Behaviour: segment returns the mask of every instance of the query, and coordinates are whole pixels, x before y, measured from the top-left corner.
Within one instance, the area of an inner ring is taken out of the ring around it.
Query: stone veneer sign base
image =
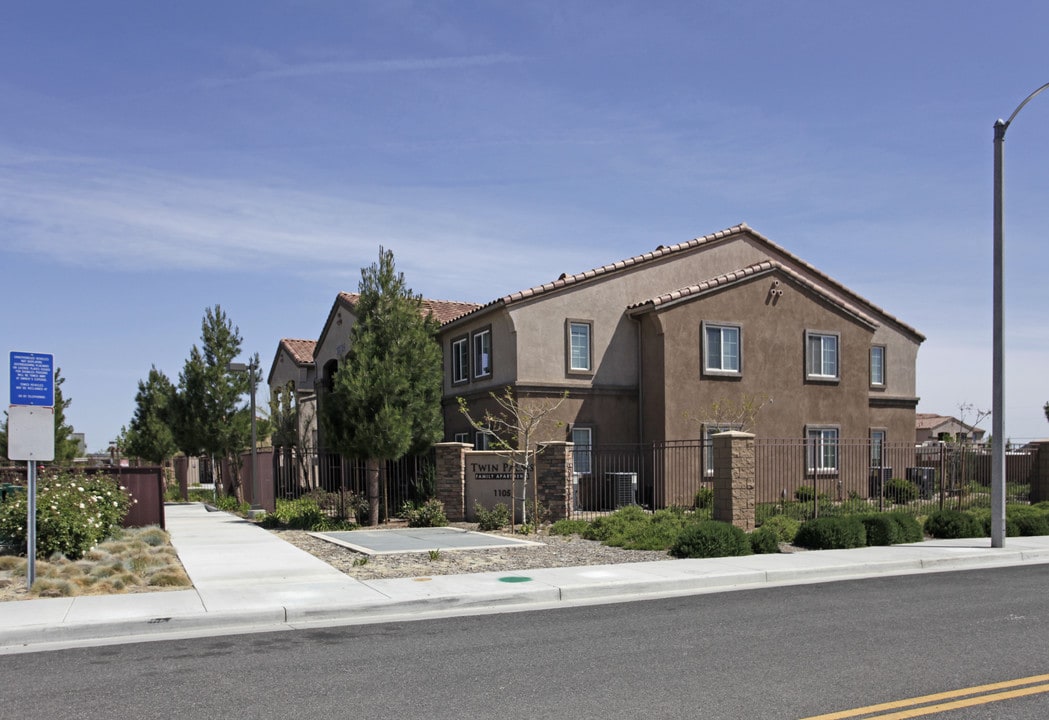
[[[455,550],[486,549],[499,547],[536,546],[542,543],[448,527],[432,528],[403,528],[379,530],[363,530],[332,532],[313,532],[308,534],[368,555]]]

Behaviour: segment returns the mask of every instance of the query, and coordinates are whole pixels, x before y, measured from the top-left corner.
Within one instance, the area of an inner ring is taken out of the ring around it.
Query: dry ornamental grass
[[[107,540],[86,553],[82,559],[73,561],[60,556],[36,563],[36,579],[30,591],[26,587],[26,558],[10,555],[0,555],[0,601],[72,596],[146,592],[189,588],[191,584],[165,531],[155,526],[123,530],[118,536]]]

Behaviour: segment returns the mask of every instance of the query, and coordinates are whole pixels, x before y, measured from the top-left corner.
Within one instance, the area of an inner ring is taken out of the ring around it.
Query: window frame
[[[741,377],[743,373],[743,329],[741,323],[702,321],[701,326],[701,361],[702,375],[716,377]],[[724,369],[724,333],[725,329],[735,331],[736,337],[736,358],[737,369]],[[711,367],[709,361],[709,355],[711,348],[710,338],[708,333],[713,330],[719,330],[719,338],[721,367]]]
[[[574,375],[593,375],[593,320],[568,318],[565,323],[566,373]],[[573,327],[586,327],[586,368],[574,366]]]
[[[869,460],[871,469],[883,468],[885,459],[885,447],[887,440],[887,428],[870,428],[870,456]]]
[[[470,444],[470,432],[459,432],[454,434],[453,438],[453,442],[465,444]]]
[[[870,371],[869,375],[870,385],[873,388],[886,388],[886,359],[887,353],[886,346],[881,344],[871,345],[869,356],[869,363]],[[876,350],[880,355],[880,380],[875,378],[875,356]]]
[[[593,428],[590,426],[582,426],[574,425],[571,429],[571,435],[573,446],[573,466],[575,475],[581,475],[592,474],[592,468]],[[585,432],[587,436],[587,443],[576,443],[575,438],[576,432]],[[585,457],[586,470],[580,470],[581,465],[580,460],[581,457]]]
[[[476,430],[474,434],[474,449],[478,451],[489,451],[491,448],[490,437],[493,433],[489,430]]]
[[[467,383],[470,381],[471,359],[471,351],[469,335],[463,335],[452,339],[450,343],[451,364],[451,383],[453,386]],[[465,352],[461,358],[456,346],[461,346]],[[462,370],[462,376],[456,376],[457,365],[462,366],[457,369]]]
[[[724,432],[737,431],[742,429],[742,423],[704,423],[702,427],[703,457],[703,472],[705,477],[710,478],[714,475],[713,435]]]
[[[487,379],[493,377],[493,366],[492,327],[489,325],[471,332],[471,367],[472,371],[471,375],[472,379],[477,380]],[[480,360],[481,355],[478,351],[477,341],[483,337],[487,337],[487,365],[486,372],[481,372],[484,368]]]
[[[805,377],[807,381],[824,382],[839,382],[841,378],[841,338],[839,332],[814,331],[806,330],[805,335],[804,355],[805,361]],[[834,374],[826,374],[824,365],[826,361],[826,351],[823,343],[828,339],[834,339]],[[811,344],[814,339],[820,339],[820,372],[813,372],[813,356]]]
[[[810,475],[838,475],[840,465],[840,450],[841,434],[840,427],[836,425],[807,425],[805,430],[806,452],[806,462],[807,470]]]

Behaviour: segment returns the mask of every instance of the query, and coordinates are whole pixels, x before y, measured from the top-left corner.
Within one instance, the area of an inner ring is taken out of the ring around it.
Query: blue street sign
[[[10,405],[54,407],[54,384],[53,355],[36,353],[10,352]]]

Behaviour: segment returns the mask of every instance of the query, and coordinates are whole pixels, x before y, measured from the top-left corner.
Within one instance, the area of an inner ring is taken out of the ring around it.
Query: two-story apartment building
[[[464,397],[474,417],[482,416],[492,393],[510,385],[521,398],[552,399],[568,391],[570,398],[557,409],[558,426],[549,425],[551,439],[568,439],[580,444],[643,443],[703,437],[719,429],[713,407],[756,402],[760,407],[749,430],[762,437],[818,439],[869,438],[879,441],[911,441],[915,426],[917,350],[924,339],[921,333],[743,224],[716,233],[650,252],[504,296],[442,324],[440,335],[445,361],[444,408],[446,439],[483,443],[457,408],[457,397]]]

